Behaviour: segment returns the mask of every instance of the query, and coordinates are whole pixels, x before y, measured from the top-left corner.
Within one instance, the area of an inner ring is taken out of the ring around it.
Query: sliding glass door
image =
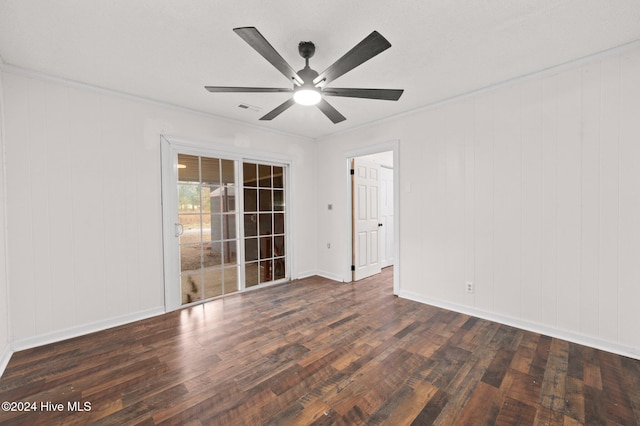
[[[286,164],[246,159],[233,155],[207,154],[207,149],[194,149],[188,145],[174,144],[163,138],[163,197],[165,276],[165,302],[168,310],[195,303],[231,293],[287,280],[289,276],[287,263],[288,213],[286,209],[288,168]]]
[[[178,154],[178,211],[180,266],[180,278],[182,297],[182,305],[238,291],[238,213],[236,207],[235,161],[182,154]]]

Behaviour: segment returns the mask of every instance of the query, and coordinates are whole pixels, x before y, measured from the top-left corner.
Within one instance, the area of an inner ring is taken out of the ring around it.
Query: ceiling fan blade
[[[312,82],[316,85],[322,83],[323,87],[330,82],[389,48],[391,45],[383,36],[376,31],[374,31],[348,52],[316,77]]]
[[[397,101],[403,93],[403,89],[370,89],[348,88],[327,88],[322,90],[322,94],[328,96],[335,96],[346,97],[361,98],[385,100]]]
[[[334,124],[344,121],[346,118],[324,99],[321,99],[317,106]]]
[[[286,101],[268,113],[264,116],[259,119],[262,120],[271,120],[273,119],[289,108],[293,105],[295,104],[295,102],[293,98],[291,98]]]
[[[262,35],[255,27],[242,27],[233,29],[236,33],[277,69],[288,79],[300,85],[304,83],[294,70]]]
[[[293,92],[293,89],[283,88],[275,88],[253,87],[237,87],[215,86],[205,86],[205,89],[211,92],[223,93],[230,92],[250,92],[261,93],[284,92]]]

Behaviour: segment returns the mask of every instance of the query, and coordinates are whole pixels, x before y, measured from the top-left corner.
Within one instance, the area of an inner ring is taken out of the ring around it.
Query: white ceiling
[[[189,108],[285,132],[317,138],[394,115],[640,39],[640,0],[426,0],[307,1],[297,0],[259,1],[159,0],[0,0],[0,55],[5,64]],[[331,83],[330,87],[349,87],[406,89],[399,102],[330,97],[329,101],[348,119],[334,126],[317,108],[295,105],[269,123],[257,119],[287,99],[288,93],[247,94],[209,94],[203,85],[289,87],[288,80],[231,30],[243,26],[255,26],[295,70],[305,65],[296,48],[299,41],[314,41],[317,50],[309,65],[320,73],[375,29],[388,39],[393,47]],[[260,107],[260,112],[237,108],[242,103]]]

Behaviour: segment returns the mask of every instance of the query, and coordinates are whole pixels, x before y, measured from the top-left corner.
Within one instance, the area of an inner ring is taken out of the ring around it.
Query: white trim
[[[1,207],[4,220],[2,224],[4,238],[2,242],[4,253],[3,259],[0,260],[4,265],[2,273],[5,284],[5,288],[1,290],[4,294],[4,306],[6,314],[6,318],[2,318],[0,322],[5,329],[6,337],[7,341],[0,359],[0,378],[12,354],[11,345],[11,306],[9,302],[10,293],[9,288],[9,263],[8,258],[9,254],[8,245],[8,209],[6,200],[7,198],[7,166],[5,152],[5,117],[4,98],[3,91],[4,89],[2,75],[0,75],[0,157],[2,176],[2,193],[4,194]],[[0,56],[0,70],[6,65]]]
[[[67,86],[118,97],[147,104],[168,108],[175,110],[194,114],[230,123],[276,134],[292,137],[301,138],[310,143],[314,142],[315,138],[299,134],[284,131],[218,115],[178,105],[160,101],[111,89],[54,76],[40,72],[12,65],[4,64],[0,63],[0,70],[6,72],[30,78],[33,78]]]
[[[296,278],[292,278],[292,280],[295,279],[303,279],[317,275],[319,275],[318,271],[314,270],[310,270],[308,271],[304,271],[299,273],[299,274]]]
[[[0,356],[0,378],[1,378],[10,360],[13,353],[13,351],[10,346],[11,345],[7,345],[3,352]]]
[[[179,289],[175,289],[168,285],[169,277],[174,277],[178,273],[179,265],[175,264],[180,257],[175,244],[168,244],[169,237],[172,233],[174,225],[173,219],[177,220],[173,213],[173,210],[177,204],[176,192],[174,182],[177,182],[177,166],[174,166],[174,157],[178,156],[170,142],[161,135],[160,139],[161,169],[162,230],[163,258],[163,275],[164,305],[166,313],[180,308],[180,294]]]
[[[229,144],[222,139],[218,140],[213,139],[208,141],[193,139],[186,139],[162,133],[161,138],[165,139],[170,145],[195,155],[211,155],[226,156],[231,159],[235,159],[269,161],[274,161],[289,165],[294,161],[293,157],[279,153],[250,149]]]
[[[385,248],[386,259],[381,259],[381,267],[382,269],[386,268],[390,266],[394,266],[394,259],[389,260],[388,255]],[[384,165],[380,164],[380,170],[384,169],[390,171],[392,175],[392,182],[393,184],[394,171],[392,166]],[[395,215],[394,214],[393,221],[394,227],[396,224]],[[395,237],[394,240],[394,245],[392,250],[393,250],[395,254],[396,247],[395,249]],[[395,183],[393,186],[394,193],[395,191]],[[394,294],[398,294],[397,293],[394,288]],[[396,237],[395,230],[393,236]],[[395,203],[394,205],[394,212],[395,210]],[[380,214],[382,217],[382,212]],[[382,172],[385,173],[387,172]]]
[[[164,314],[165,313],[164,306],[157,307],[120,316],[86,324],[22,339],[17,339],[11,343],[11,348],[14,352],[44,345],[76,337],[126,324]]]
[[[419,294],[409,291],[401,290],[398,296],[406,299],[433,306],[503,324],[532,332],[541,334],[579,344],[597,349],[640,360],[640,351],[639,349],[596,338],[586,335],[521,319],[482,310],[475,308],[423,296]]]
[[[565,62],[564,63],[491,84],[478,89],[455,95],[384,118],[363,123],[359,125],[335,131],[315,138],[261,126],[248,122],[238,120],[177,105],[159,101],[114,90],[75,81],[4,63],[0,58],[0,70],[11,73],[93,91],[112,95],[153,105],[165,107],[180,111],[191,113],[276,134],[301,138],[309,142],[318,142],[328,138],[380,124],[423,111],[439,107],[443,105],[470,97],[533,78],[542,77],[561,72],[568,69],[588,63],[595,60],[602,60],[617,54],[622,54],[640,47],[640,39],[631,42]]]
[[[292,277],[292,281],[296,280],[300,280],[312,277],[320,277],[324,278],[341,283],[344,282],[342,275],[334,274],[329,272],[317,270],[307,270],[309,271],[304,271],[300,273],[297,277]]]
[[[315,276],[317,276],[325,278],[334,281],[341,282],[345,282],[342,276],[340,275],[324,271],[312,271],[314,272],[309,274],[304,277]]]
[[[291,284],[293,280],[284,278],[286,279],[281,279],[274,281],[263,283],[249,287],[245,287],[242,291],[238,291],[219,296],[215,299],[209,299],[204,302],[205,304],[210,301],[218,299],[223,299],[226,297],[230,297],[234,295],[237,295],[253,291],[264,289],[269,287],[274,286],[285,284]]]
[[[286,163],[285,172],[285,180],[284,184],[285,196],[285,247],[285,275],[290,280],[295,279],[298,275],[297,270],[296,245],[294,235],[294,212],[296,209],[293,204],[292,200],[297,199],[293,196],[296,192],[293,175],[295,175],[294,171],[296,170],[297,164],[292,158]]]
[[[389,151],[393,151],[393,171],[394,235],[394,258],[393,281],[393,294],[397,295],[400,290],[400,262],[401,264],[399,239],[400,231],[400,140],[392,140],[385,142],[361,147],[343,152],[343,157],[348,167],[344,168],[345,177],[344,186],[346,227],[344,233],[344,247],[346,247],[346,265],[343,271],[343,275],[340,281],[348,282],[352,282],[351,276],[352,252],[351,188],[350,161],[351,158],[374,154]]]

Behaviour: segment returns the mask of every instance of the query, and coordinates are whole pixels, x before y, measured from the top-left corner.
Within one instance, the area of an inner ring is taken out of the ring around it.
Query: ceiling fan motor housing
[[[299,53],[305,60],[305,68],[297,72],[298,76],[305,82],[301,87],[307,89],[315,89],[315,86],[313,84],[313,80],[318,76],[318,72],[317,72],[309,67],[309,58],[313,57],[315,50],[315,46],[313,42],[307,41],[301,41],[298,46]],[[294,90],[298,88],[294,84]]]
[[[307,41],[301,41],[298,46],[299,53],[303,58],[307,59],[313,57],[313,56],[315,52],[315,46],[313,42]]]

